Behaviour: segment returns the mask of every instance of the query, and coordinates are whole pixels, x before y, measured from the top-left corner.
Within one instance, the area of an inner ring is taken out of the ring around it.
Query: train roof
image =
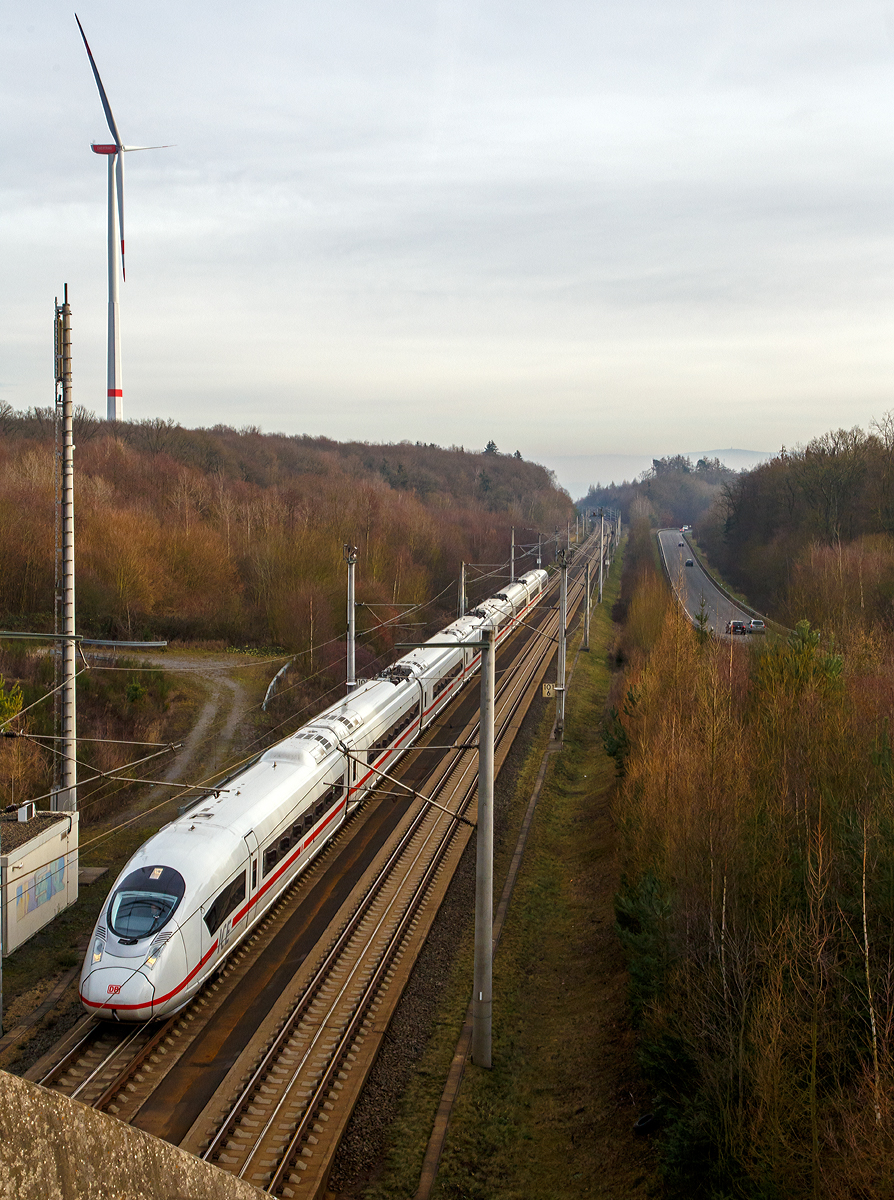
[[[246,836],[263,825],[298,794],[335,779],[344,762],[339,743],[352,743],[354,734],[407,696],[403,686],[424,682],[426,674],[454,652],[453,648],[422,643],[396,662],[385,676],[362,683],[355,691],[330,706],[291,735],[262,753],[253,761],[196,802],[188,811],[172,821],[140,847],[124,869],[122,876],[142,865],[168,865],[180,871],[188,881],[209,879],[224,857],[239,850]],[[436,638],[455,637],[457,650],[508,604],[526,595],[529,588],[548,579],[545,571],[535,569],[504,589],[505,599],[488,598],[475,610],[449,624]]]

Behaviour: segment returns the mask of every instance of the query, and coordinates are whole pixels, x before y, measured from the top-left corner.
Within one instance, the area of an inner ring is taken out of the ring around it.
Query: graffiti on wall
[[[61,857],[55,862],[39,868],[31,877],[27,884],[18,883],[16,895],[16,918],[18,922],[65,889],[65,858]]]

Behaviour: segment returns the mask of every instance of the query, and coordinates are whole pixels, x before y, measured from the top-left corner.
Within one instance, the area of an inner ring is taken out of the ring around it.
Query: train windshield
[[[108,924],[112,932],[120,938],[138,940],[151,936],[166,923],[177,907],[185,892],[184,878],[173,868],[161,866],[141,867],[128,875],[114,894],[108,908]]]

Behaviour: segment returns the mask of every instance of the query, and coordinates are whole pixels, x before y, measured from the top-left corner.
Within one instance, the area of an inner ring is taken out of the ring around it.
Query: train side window
[[[275,843],[264,851],[263,864],[263,875],[266,877],[273,869],[279,858],[278,847]]]
[[[252,870],[251,885],[253,891],[256,888],[257,884],[257,858],[252,859]]]
[[[246,872],[244,871],[220,891],[203,917],[210,935],[213,935],[224,921],[245,898],[246,878]]]
[[[432,694],[433,698],[437,696],[447,688],[453,680],[457,678],[462,672],[463,668],[462,662],[458,663],[435,683]]]

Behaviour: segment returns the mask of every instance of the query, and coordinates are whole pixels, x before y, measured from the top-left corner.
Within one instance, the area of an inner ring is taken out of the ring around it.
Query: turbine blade
[[[142,146],[120,146],[119,149],[125,152],[139,151],[166,148],[172,148],[177,144],[164,144],[166,145]]]
[[[117,158],[116,167],[117,199],[119,222],[119,233],[121,248],[122,270],[122,277],[126,279],[124,252],[124,227],[123,184],[123,154],[119,151]]]
[[[79,19],[75,13],[76,20],[91,64],[110,131],[116,143],[120,148],[121,140],[100,76],[94,59]]]

